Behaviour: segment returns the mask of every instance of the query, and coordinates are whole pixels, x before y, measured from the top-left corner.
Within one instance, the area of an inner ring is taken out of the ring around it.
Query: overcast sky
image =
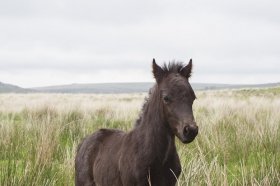
[[[191,57],[194,65],[192,82],[211,83],[230,83],[234,84],[280,82],[280,0],[237,0],[233,1],[221,0],[198,0],[194,1],[186,0],[119,0],[97,1],[50,0],[46,1],[32,0],[0,0],[0,81],[26,87],[79,83],[126,82],[152,82],[151,64],[154,57],[159,65],[174,59],[187,63]]]

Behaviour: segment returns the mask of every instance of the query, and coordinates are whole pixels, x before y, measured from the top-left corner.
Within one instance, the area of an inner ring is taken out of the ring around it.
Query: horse
[[[152,66],[152,70],[156,83],[151,89],[142,109],[139,117],[136,121],[133,129],[128,132],[124,132],[116,129],[100,129],[87,137],[79,144],[75,160],[75,186],[82,186],[175,186],[181,172],[181,166],[175,143],[175,135],[184,144],[192,142],[198,134],[198,127],[194,119],[192,107],[193,103],[196,98],[195,94],[189,82],[192,70],[192,58],[186,66],[181,62],[172,61],[164,64],[161,68],[153,58]]]

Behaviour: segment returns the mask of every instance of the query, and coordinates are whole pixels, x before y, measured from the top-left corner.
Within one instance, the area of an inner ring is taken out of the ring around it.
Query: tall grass
[[[45,94],[0,94],[0,185],[74,185],[74,159],[77,145],[81,139],[99,128],[119,128],[127,131],[131,129],[141,107],[145,94],[97,95]],[[194,107],[195,118],[199,126],[199,134],[195,141],[187,146],[176,141],[183,170],[177,185],[280,185],[280,89],[265,89],[229,91],[216,91],[198,92]]]

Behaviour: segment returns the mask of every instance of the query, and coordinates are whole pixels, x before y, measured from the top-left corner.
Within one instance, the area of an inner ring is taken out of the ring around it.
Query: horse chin
[[[182,143],[187,144],[192,142],[195,138],[196,137],[192,138],[189,138],[182,140]]]
[[[180,140],[182,143],[186,144],[190,143],[194,140],[196,136],[191,136],[177,135],[177,136]]]

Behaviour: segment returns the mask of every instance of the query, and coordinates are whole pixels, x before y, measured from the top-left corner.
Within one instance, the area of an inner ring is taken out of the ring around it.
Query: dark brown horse
[[[175,135],[184,143],[189,143],[193,141],[198,132],[198,128],[194,120],[192,105],[196,97],[192,88],[189,83],[192,67],[192,60],[185,66],[181,63],[172,62],[167,65],[165,64],[161,69],[153,59],[153,73],[156,80],[155,86],[150,90],[149,97],[142,108],[142,112],[133,129],[127,133],[119,130],[109,129],[101,129],[89,136],[85,138],[79,146],[75,161],[76,177],[76,186],[146,186],[150,185],[155,186],[174,186],[181,171],[181,167],[175,144]]]

